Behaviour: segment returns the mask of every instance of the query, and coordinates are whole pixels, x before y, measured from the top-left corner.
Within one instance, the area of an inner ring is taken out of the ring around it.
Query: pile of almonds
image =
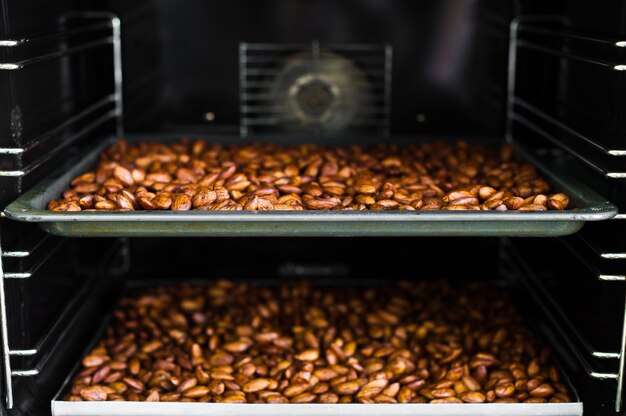
[[[533,166],[515,161],[509,146],[497,149],[463,142],[422,142],[402,147],[394,144],[381,144],[374,146],[327,147],[315,145],[278,146],[267,142],[242,145],[225,145],[201,141],[182,140],[174,143],[141,142],[130,144],[125,141],[118,141],[103,153],[96,169],[72,180],[70,189],[64,192],[62,199],[49,202],[47,209],[55,211],[123,210],[398,210],[498,210],[541,211],[567,209],[569,197],[563,193],[549,194],[550,187]]]
[[[452,286],[445,281],[411,283],[401,282],[376,286],[312,286],[306,282],[261,286],[219,280],[207,286],[178,286],[141,289],[120,301],[102,338],[82,361],[82,366],[64,399],[71,401],[159,401],[245,403],[556,403],[572,401],[557,369],[551,364],[548,350],[541,347],[526,327],[505,293],[483,283]]]

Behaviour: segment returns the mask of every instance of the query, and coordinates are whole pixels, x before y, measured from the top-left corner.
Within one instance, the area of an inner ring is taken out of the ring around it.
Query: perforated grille
[[[286,131],[297,131],[325,135],[348,131],[388,134],[390,121],[392,48],[388,45],[358,44],[322,45],[315,41],[310,44],[274,44],[240,43],[240,108],[242,137],[253,134]]]

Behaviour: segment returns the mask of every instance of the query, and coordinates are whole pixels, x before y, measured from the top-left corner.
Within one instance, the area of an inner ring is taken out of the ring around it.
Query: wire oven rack
[[[626,41],[578,34],[568,31],[568,21],[561,16],[519,16],[510,23],[507,99],[506,138],[508,142],[523,146],[522,134],[517,133],[516,127],[524,127],[525,131],[579,161],[606,180],[617,180],[626,179],[626,171],[612,168],[616,165],[622,166],[626,152],[625,148],[616,148],[606,143],[607,139],[598,133],[596,137],[582,132],[518,95],[516,86],[518,82],[519,52],[523,51],[560,59],[562,70],[566,71],[570,67],[576,65],[589,66],[604,72],[608,76],[623,77],[626,73],[626,63],[622,61]],[[544,309],[549,319],[561,324],[554,327],[563,335],[565,330],[571,330],[574,335],[565,338],[572,345],[577,345],[576,358],[591,378],[616,381],[615,412],[621,411],[623,403],[624,378],[626,374],[626,307],[625,303],[621,329],[621,343],[619,351],[606,352],[595,349],[574,327],[564,314],[558,310],[553,315],[548,309]],[[595,265],[594,257],[604,260],[613,261],[626,259],[626,252],[606,250],[601,242],[596,242],[579,233],[569,239],[560,239],[566,248],[588,268],[599,281],[614,282],[626,282],[626,273],[607,273]],[[612,372],[596,371],[588,359],[611,361],[617,363],[617,370]],[[528,276],[533,276],[532,270],[523,265],[523,257],[519,252],[507,258],[515,258],[520,261]],[[589,55],[588,50],[576,48],[580,45],[590,46],[602,54]],[[619,213],[612,219],[621,222],[626,219],[626,214]],[[608,122],[601,120],[605,124],[609,124],[611,129],[618,130],[613,120]],[[556,30],[552,27],[555,23],[562,29]],[[583,117],[592,118],[586,112]],[[547,294],[540,291],[538,296]]]
[[[0,172],[0,176],[18,181],[18,189],[27,176],[34,173],[62,151],[108,122],[114,122],[117,136],[123,135],[122,73],[121,50],[121,23],[119,18],[110,12],[74,12],[66,15],[60,23],[61,29],[57,32],[34,36],[27,38],[0,40],[0,48],[14,52],[31,45],[46,44],[51,41],[60,42],[60,49],[45,52],[18,61],[0,62],[0,76],[21,71],[28,67],[110,46],[112,53],[113,91],[38,136],[24,140],[21,146],[0,148],[0,160],[4,167]],[[13,408],[13,378],[36,376],[48,358],[48,346],[58,336],[63,325],[72,315],[89,285],[86,281],[52,324],[35,344],[28,348],[12,348],[8,331],[6,287],[7,281],[29,281],[65,240],[45,235],[42,239],[28,242],[26,247],[12,250],[0,250],[0,316],[5,402],[8,409]],[[12,368],[12,358],[34,357],[38,364],[31,368]],[[70,45],[69,40],[86,34],[98,37]],[[5,269],[11,260],[19,260],[19,270]],[[69,28],[68,23],[78,21],[83,23],[79,28]],[[52,148],[39,156],[42,148]],[[69,130],[73,131],[71,135],[64,134]]]

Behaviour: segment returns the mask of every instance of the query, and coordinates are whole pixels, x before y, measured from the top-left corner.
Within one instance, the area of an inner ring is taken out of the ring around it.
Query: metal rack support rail
[[[590,262],[589,255],[583,251],[590,252],[603,260],[609,260],[613,261],[618,260],[626,260],[626,252],[607,251],[590,240],[580,233],[576,233],[571,237],[579,242],[584,249],[580,249],[565,239],[560,240],[564,246],[576,256],[588,269],[594,273],[598,280],[605,281],[622,281],[626,282],[626,274],[617,274],[605,273],[598,269],[599,268]],[[618,214],[611,220],[626,220],[626,214]]]
[[[610,179],[626,179],[626,171],[613,171],[573,148],[562,139],[542,128],[539,122],[549,126],[573,141],[586,146],[604,157],[626,157],[626,149],[614,149],[602,143],[598,139],[584,134],[543,111],[533,104],[516,95],[516,73],[519,49],[528,49],[533,51],[604,68],[619,73],[626,71],[626,62],[612,62],[580,55],[565,49],[560,49],[520,38],[522,32],[553,38],[594,44],[608,49],[615,48],[619,51],[626,46],[626,40],[599,38],[559,32],[541,27],[544,23],[558,23],[566,25],[567,21],[561,16],[520,16],[512,20],[509,29],[509,38],[506,125],[506,140],[511,143],[516,142],[514,135],[514,125],[518,123],[554,145],[567,152],[604,177]],[[615,412],[621,412],[623,401],[624,378],[626,371],[626,295],[624,301],[624,318],[622,323],[620,351],[614,352],[603,352],[595,350],[591,345],[573,326],[538,281],[530,269],[526,266],[528,276],[534,277],[523,282],[540,303],[547,317],[555,324],[556,332],[570,341],[577,341],[584,351],[592,357],[617,361],[618,365],[617,371],[608,373],[596,372],[583,354],[574,347],[573,352],[590,377],[598,379],[614,379],[617,384],[615,402]],[[590,259],[589,252],[604,260],[613,260],[626,259],[626,253],[618,252],[607,252],[584,236],[576,234],[579,247],[564,239],[560,241],[602,282],[626,282],[626,274],[607,274],[598,269]],[[524,261],[517,252],[512,255],[524,266]],[[563,323],[574,335],[570,337],[559,323]],[[614,220],[626,220],[626,214],[618,214]],[[546,307],[546,302],[554,306],[552,308]]]
[[[561,239],[561,241],[565,247],[575,255],[577,259],[587,267],[596,277],[599,281],[626,281],[626,274],[618,274],[604,273],[595,266],[589,258],[590,257],[570,242],[565,239]],[[605,253],[598,251],[594,251],[595,254],[602,259],[624,259],[624,253]],[[584,237],[576,235],[575,239],[587,247],[587,250],[599,250],[590,242]],[[604,257],[607,255],[612,256],[617,256],[615,257]]]
[[[41,254],[39,259],[36,259],[34,263],[26,270],[22,270],[15,272],[10,272],[4,271],[4,279],[28,279],[32,277],[36,272],[61,246],[66,240],[64,239],[57,239],[52,241],[49,248]]]
[[[524,273],[524,277],[520,281],[542,310],[556,333],[565,340],[571,351],[589,377],[599,380],[616,380],[615,412],[620,412],[622,407],[622,397],[624,373],[624,349],[626,345],[626,304],[624,310],[624,325],[622,329],[620,352],[603,352],[595,350],[588,341],[572,324],[542,284],[523,258],[520,252],[507,243],[506,257],[516,262]],[[597,371],[584,354],[575,345],[584,348],[584,352],[598,359],[618,360],[618,370],[609,372]]]
[[[520,39],[520,32],[527,32],[566,39],[573,39],[605,45],[621,49],[626,47],[626,41],[599,39],[583,36],[564,34],[527,25],[527,23],[542,23],[559,21],[565,23],[561,17],[555,16],[519,16],[510,23],[509,41],[507,96],[506,140],[510,142],[514,141],[513,132],[514,123],[518,123],[531,130],[546,140],[566,151],[591,168],[606,178],[619,179],[626,179],[626,171],[614,172],[589,158],[565,143],[560,139],[542,128],[529,117],[545,122],[563,132],[577,141],[587,145],[604,155],[615,157],[626,157],[626,149],[612,149],[581,133],[542,111],[534,105],[516,95],[516,73],[518,49],[522,48],[534,50],[538,52],[555,55],[565,58],[603,66],[610,70],[621,72],[626,71],[626,62],[607,62],[588,58],[558,50]],[[519,110],[523,110],[526,114],[520,114]]]
[[[9,251],[3,251],[0,256],[0,257],[5,258],[22,258],[27,257],[33,254],[43,244],[50,239],[53,238],[50,234],[45,234],[42,238],[33,244],[32,246],[28,248]]]
[[[557,306],[556,302],[553,298],[543,287],[538,278],[527,263],[519,251],[507,243],[510,253],[510,258],[518,264],[528,278],[536,288],[531,291],[536,294],[543,299],[540,303],[543,308],[553,310],[546,315],[553,321],[558,331],[563,333],[565,338],[571,341],[575,340],[585,351],[590,356],[601,359],[616,359],[621,356],[621,352],[605,352],[597,350],[575,327],[567,317],[563,311]],[[584,366],[589,369],[589,374],[601,375],[595,378],[608,379],[614,379],[618,377],[614,374],[605,374],[594,370],[584,357],[580,359],[585,362]],[[572,335],[566,335],[563,329],[564,327],[571,331]],[[574,345],[574,342],[569,342],[569,345]],[[527,283],[525,280],[521,282],[526,285]],[[547,303],[550,307],[545,306]]]
[[[12,177],[19,180],[35,170],[72,143],[84,137],[89,133],[109,120],[115,120],[116,135],[120,138],[123,134],[122,58],[121,47],[121,23],[119,17],[109,12],[87,12],[69,13],[60,21],[62,29],[69,20],[78,19],[93,20],[97,22],[84,27],[35,36],[29,38],[0,40],[0,48],[17,48],[39,41],[59,38],[63,39],[76,34],[92,33],[107,28],[111,30],[110,35],[69,47],[64,45],[58,50],[13,62],[0,62],[0,77],[3,71],[18,71],[28,66],[60,58],[84,51],[108,45],[112,45],[114,91],[98,100],[42,134],[27,141],[24,146],[0,148],[0,156],[4,155],[19,158],[28,151],[48,141],[64,130],[95,115],[96,117],[43,156],[18,170],[0,170],[0,177]],[[11,349],[9,341],[5,279],[30,279],[64,241],[46,235],[27,248],[5,251],[0,246],[0,345],[2,349],[2,369],[6,408],[10,409],[14,407],[13,388],[13,377],[27,377],[39,374],[40,368],[48,357],[44,354],[35,367],[30,369],[12,369],[11,357],[36,356],[46,352],[44,347],[58,330],[61,321],[68,319],[84,291],[85,287],[78,292],[59,314],[59,318],[42,336],[33,348],[21,349]],[[36,251],[42,251],[39,258],[26,270],[6,272],[3,263],[8,259],[21,259],[32,257]],[[104,110],[112,104],[113,108],[100,114]],[[47,249],[43,251],[39,249],[45,245]],[[17,165],[21,166],[19,159]]]
[[[8,329],[7,310],[4,277],[2,262],[0,260],[0,324],[1,326],[0,339],[2,350],[3,371],[5,390],[5,399],[6,407],[10,410],[13,406],[12,375],[8,335]],[[2,252],[1,245],[0,247],[0,253]]]
[[[105,19],[111,31],[111,35],[97,40],[86,42],[71,48],[64,47],[59,51],[43,54],[20,61],[0,63],[0,71],[15,71],[20,70],[29,65],[60,58],[97,47],[111,45],[113,53],[114,92],[100,99],[78,113],[30,141],[24,147],[14,147],[0,148],[0,155],[13,155],[18,156],[47,141],[64,129],[84,120],[89,116],[106,107],[110,103],[114,103],[114,108],[101,115],[82,128],[72,136],[65,140],[61,144],[27,166],[18,170],[0,170],[0,177],[23,177],[43,164],[69,145],[111,119],[116,119],[116,132],[119,138],[123,135],[122,59],[121,50],[121,21],[116,15],[105,12],[83,12],[69,14],[62,20],[63,25],[70,19]],[[84,33],[91,31],[102,30],[103,24],[93,24],[88,27],[40,36],[29,39],[11,40],[0,40],[0,47],[15,48],[29,44],[38,40],[64,36],[69,34]]]

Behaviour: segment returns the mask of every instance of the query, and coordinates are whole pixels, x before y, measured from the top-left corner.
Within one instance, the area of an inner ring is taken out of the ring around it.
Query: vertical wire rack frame
[[[606,138],[599,135],[592,137],[542,109],[537,105],[519,96],[517,87],[520,62],[519,51],[528,51],[543,56],[550,56],[561,60],[562,68],[567,68],[570,63],[589,66],[605,71],[607,75],[626,76],[626,62],[620,61],[626,41],[619,39],[608,39],[568,32],[568,22],[561,16],[520,16],[512,20],[509,31],[508,79],[507,90],[506,140],[518,147],[525,148],[523,141],[516,132],[516,127],[521,126],[547,144],[572,157],[607,180],[626,180],[626,171],[613,169],[607,161],[621,161],[626,155],[626,149],[614,147],[606,143]],[[624,380],[626,373],[626,296],[623,311],[619,351],[598,351],[571,323],[549,295],[546,300],[556,312],[547,314],[549,319],[560,323],[561,333],[575,349],[575,357],[589,377],[600,380],[612,380],[616,383],[615,412],[622,411]],[[602,243],[593,241],[579,233],[574,236],[575,244],[565,238],[560,241],[602,282],[626,282],[626,273],[606,273],[594,265],[592,260],[594,256],[600,259],[612,261],[626,258],[626,252],[608,251],[602,248]],[[568,46],[578,43],[605,50],[612,58],[601,58],[584,54]],[[611,361],[616,364],[617,370],[609,372],[597,371],[589,360]],[[626,214],[618,214],[613,220],[624,221]],[[561,31],[552,27],[555,23],[561,26]],[[589,151],[579,150],[581,145]]]
[[[121,53],[121,21],[114,13],[96,11],[87,11],[67,14],[60,20],[60,31],[26,38],[0,40],[0,48],[10,51],[16,51],[24,47],[53,40],[60,41],[60,47],[21,60],[0,62],[0,77],[45,62],[61,59],[84,52],[100,48],[111,48],[112,57],[113,91],[80,110],[47,131],[35,137],[24,140],[24,145],[0,148],[0,157],[7,162],[3,164],[16,168],[0,170],[0,177],[7,177],[20,182],[73,143],[77,142],[99,127],[110,121],[114,122],[117,136],[123,136],[122,62]],[[73,296],[60,313],[57,320],[44,333],[36,343],[29,348],[16,349],[11,347],[7,313],[6,282],[11,280],[24,281],[29,280],[65,240],[47,235],[38,240],[29,242],[27,247],[11,250],[3,250],[0,246],[0,316],[3,370],[6,408],[13,409],[13,378],[36,376],[49,356],[47,346],[62,326],[62,322],[71,319],[72,312],[85,292],[86,284]],[[37,363],[33,368],[13,369],[11,357],[36,357]],[[6,262],[13,259],[31,259],[27,269],[5,270]],[[26,156],[41,146],[46,146],[54,144],[48,151],[25,164]],[[68,40],[83,34],[97,34],[96,38],[69,45]],[[86,23],[78,28],[69,28],[69,22],[80,21]],[[79,125],[70,136],[62,135],[65,131]],[[104,36],[99,34],[103,31],[108,31]]]

